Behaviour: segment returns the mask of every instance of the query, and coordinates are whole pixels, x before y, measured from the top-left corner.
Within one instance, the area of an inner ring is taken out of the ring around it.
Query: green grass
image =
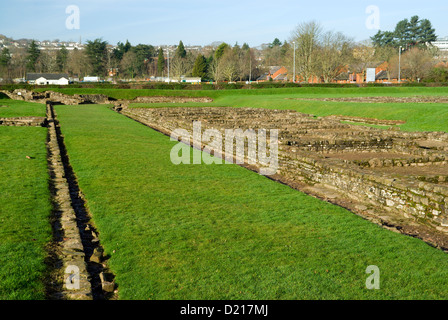
[[[7,98],[0,98],[0,106],[7,106],[5,107],[0,107],[0,117],[27,117],[31,116],[46,117],[46,112],[45,105],[43,104],[14,100]]]
[[[246,96],[293,95],[297,95],[301,97],[314,97],[318,96],[327,97],[342,97],[365,96],[386,96],[399,97],[417,95],[444,96],[448,95],[448,87],[375,87],[353,88],[330,88],[318,87],[314,88],[306,87],[301,88],[278,88],[256,89],[206,90],[168,90],[146,89],[112,89],[90,88],[55,88],[50,90],[72,95],[77,94],[103,94],[116,99],[133,99],[139,96],[179,96],[200,97],[207,96],[212,98],[216,98],[230,96]],[[45,88],[40,88],[35,90],[41,92],[49,90]]]
[[[44,261],[46,255],[45,245],[51,240],[51,229],[49,218],[51,207],[48,186],[48,180],[45,143],[46,135],[46,128],[0,127],[0,268],[0,300],[11,299],[15,300],[28,299],[45,299],[45,287],[43,283],[46,269]],[[32,158],[27,160],[26,155]]]
[[[235,165],[173,165],[170,160],[170,149],[176,144],[167,137],[110,110],[103,106],[56,106],[71,162],[100,235],[101,242],[110,258],[109,265],[115,274],[121,299],[444,299],[448,296],[448,255],[416,239],[397,234],[381,228],[341,208],[316,199]],[[377,265],[381,272],[381,290],[369,290],[364,286],[368,276],[365,272],[368,265]]]
[[[443,131],[448,132],[448,107],[446,104],[428,103],[380,103],[376,104],[368,103],[338,102],[316,101],[303,101],[284,99],[286,97],[272,95],[263,97],[226,97],[218,100],[220,104],[226,104],[233,107],[250,107],[276,109],[288,109],[319,116],[340,115],[372,118],[388,120],[403,120],[407,122],[400,126],[401,130],[410,131]]]

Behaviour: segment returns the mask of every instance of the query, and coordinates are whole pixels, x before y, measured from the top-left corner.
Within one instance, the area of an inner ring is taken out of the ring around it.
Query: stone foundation
[[[44,117],[11,117],[9,118],[0,118],[0,126],[26,126],[43,127],[47,126],[48,123],[46,118]]]
[[[100,94],[81,94],[69,95],[57,92],[50,91],[40,92],[29,91],[25,89],[17,89],[11,92],[4,90],[0,90],[0,92],[6,94],[10,99],[40,103],[44,103],[51,102],[55,104],[71,105],[88,104],[113,104],[116,106],[122,106],[127,107],[131,103],[179,103],[196,102],[201,103],[214,101],[210,98],[206,97],[178,97],[156,96],[150,96],[138,97],[132,100],[118,100],[110,98],[108,96]]]

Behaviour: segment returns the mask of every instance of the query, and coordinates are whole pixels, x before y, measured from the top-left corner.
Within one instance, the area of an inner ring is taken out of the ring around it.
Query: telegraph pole
[[[168,83],[170,83],[170,62],[169,51],[169,47],[167,47],[167,56],[168,72]]]
[[[295,73],[296,75],[295,66],[295,62],[296,56],[295,51],[296,49],[295,42],[293,42],[294,48],[293,67],[293,82],[294,84],[296,80]]]
[[[398,78],[398,82],[401,83],[401,56],[402,46],[400,46],[399,49],[399,67]]]

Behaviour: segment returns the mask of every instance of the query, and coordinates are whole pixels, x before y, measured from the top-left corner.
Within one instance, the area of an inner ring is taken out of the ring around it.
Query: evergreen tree
[[[159,77],[160,76],[162,76],[165,68],[165,60],[162,48],[159,48],[158,53],[157,69]]]
[[[375,35],[371,37],[373,44],[377,47],[392,46],[396,48],[400,46],[407,48],[417,45],[424,46],[429,43],[436,41],[437,37],[430,21],[426,19],[421,19],[416,15],[409,19],[404,19],[398,22],[393,32],[387,31],[378,31]]]
[[[11,61],[11,56],[10,52],[8,48],[4,47],[0,54],[0,69],[1,75],[7,75],[5,76],[9,78],[10,74],[9,73],[10,69],[9,69]]]
[[[128,40],[126,40],[126,44],[123,46],[123,50],[125,54],[126,53],[132,49],[132,46]]]
[[[227,43],[221,43],[218,47],[215,52],[215,59],[218,60],[222,57],[226,49],[230,47],[229,46]]]
[[[383,32],[379,30],[375,35],[371,37],[374,46],[378,47],[391,46],[395,46],[396,43],[394,37],[394,33],[389,31],[385,31]]]
[[[250,49],[250,46],[246,43],[244,43],[241,48],[242,50],[246,51]]]
[[[397,45],[405,47],[405,46],[410,44],[411,42],[412,34],[411,36],[410,25],[408,19],[404,19],[404,20],[399,21],[396,26],[394,33],[397,43]]]
[[[38,46],[34,40],[33,39],[27,51],[28,54],[27,58],[27,62],[26,66],[27,70],[29,70],[35,72],[36,70],[37,63],[41,53],[38,47]]]
[[[107,42],[101,39],[97,39],[93,41],[87,41],[85,48],[85,52],[88,58],[92,68],[93,75],[101,76],[105,75],[106,71],[107,51]]]
[[[195,62],[193,69],[192,74],[194,77],[199,77],[203,80],[206,76],[207,72],[207,61],[205,57],[201,54],[199,54],[196,59]]]
[[[281,41],[277,38],[275,38],[271,45],[271,47],[277,46],[281,46],[282,45]]]
[[[420,27],[418,32],[418,36],[421,43],[425,44],[426,43],[431,43],[437,40],[437,37],[435,33],[435,29],[432,26],[431,22],[427,19],[424,19],[420,21]]]
[[[121,43],[123,42],[119,42],[118,41],[117,46],[113,51],[113,59],[114,57],[117,61],[121,61],[123,57],[124,54],[131,50],[132,46],[129,42],[127,39],[126,44]]]
[[[177,47],[175,54],[175,56],[179,57],[180,58],[185,58],[187,54],[187,53],[184,46],[182,41],[180,41],[178,46]]]
[[[67,63],[68,57],[68,51],[64,45],[63,45],[59,51],[57,53],[56,58],[56,62],[58,69],[59,72],[61,72],[65,71]]]
[[[155,54],[155,50],[153,46],[150,45],[140,44],[131,49],[130,51],[134,52],[137,66],[137,74],[142,75],[146,75],[148,70],[147,66],[152,60]]]
[[[11,55],[9,49],[6,47],[4,47],[0,55],[0,66],[4,67],[8,67],[10,63],[11,59]]]
[[[409,33],[409,40],[412,45],[415,45],[419,40],[419,31],[420,27],[419,18],[416,14],[415,16],[411,17],[408,27]]]

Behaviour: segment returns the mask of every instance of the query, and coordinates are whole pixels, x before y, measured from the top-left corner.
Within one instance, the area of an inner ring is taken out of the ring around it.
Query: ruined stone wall
[[[8,118],[0,118],[0,126],[38,126],[38,127],[47,125],[47,119],[44,117],[12,117]]]
[[[14,91],[0,90],[0,92],[5,94],[11,99],[31,102],[42,103],[44,104],[48,102],[57,103],[67,105],[92,104],[113,104],[120,107],[122,105],[127,106],[131,103],[181,103],[194,102],[201,103],[212,102],[213,99],[206,97],[188,97],[148,96],[137,97],[131,100],[117,100],[102,94],[80,94],[68,95],[63,93],[51,91],[40,92],[36,92],[24,89],[15,89]]]

